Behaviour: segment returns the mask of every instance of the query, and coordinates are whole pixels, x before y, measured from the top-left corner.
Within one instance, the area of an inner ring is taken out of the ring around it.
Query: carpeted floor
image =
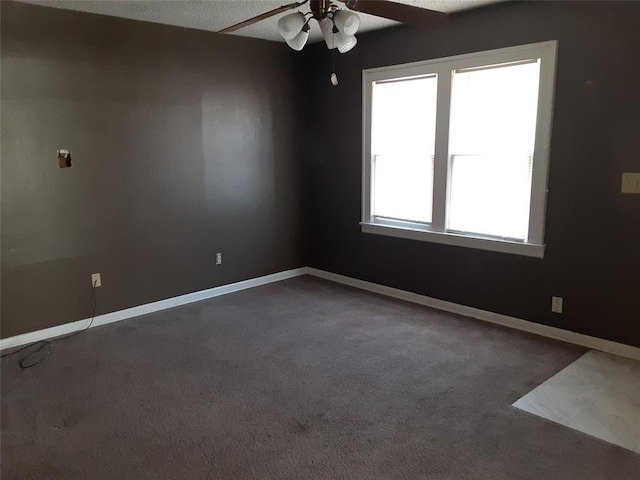
[[[583,354],[584,349],[306,277],[301,277],[97,328],[57,345],[43,364],[21,372],[14,360],[2,360],[2,480],[55,479],[478,479],[567,479],[640,479],[640,455],[513,408],[513,402]]]

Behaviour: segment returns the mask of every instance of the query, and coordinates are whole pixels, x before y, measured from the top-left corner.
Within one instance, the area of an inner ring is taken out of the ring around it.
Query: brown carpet
[[[93,329],[58,345],[42,364],[21,372],[14,360],[2,360],[2,479],[394,479],[640,479],[640,455],[515,409],[510,404],[580,356],[584,349],[310,278],[301,277]]]

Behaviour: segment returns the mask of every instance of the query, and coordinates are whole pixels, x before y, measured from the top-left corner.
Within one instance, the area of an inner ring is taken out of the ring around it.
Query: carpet
[[[55,346],[51,354],[37,367],[21,371],[13,358],[2,360],[1,476],[3,480],[56,479],[499,479],[639,479],[640,455],[511,407],[512,403],[585,353],[586,349],[308,277],[300,277],[92,329]]]

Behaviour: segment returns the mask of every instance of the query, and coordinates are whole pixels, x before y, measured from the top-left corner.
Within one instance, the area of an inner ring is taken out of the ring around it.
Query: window
[[[363,70],[364,137],[362,230],[366,232],[539,257],[544,255],[544,218],[548,158],[557,42],[534,44],[404,65]]]

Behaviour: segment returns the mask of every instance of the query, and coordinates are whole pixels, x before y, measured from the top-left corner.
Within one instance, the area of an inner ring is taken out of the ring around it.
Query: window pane
[[[453,156],[451,160],[449,195],[449,230],[468,232],[525,240],[528,232],[531,179],[531,155],[471,155]]]
[[[485,234],[526,240],[528,235],[529,209],[531,190],[531,173],[537,115],[539,77],[540,65],[538,60],[527,63],[492,67],[474,70],[454,72],[452,88],[450,138],[450,176],[448,214],[448,229],[452,230]]]
[[[375,156],[374,161],[374,215],[396,219],[427,223],[431,222],[433,181],[433,158],[401,156]]]
[[[373,83],[372,106],[372,147],[371,151],[373,160],[373,189],[372,201],[373,215],[429,223],[432,217],[433,171],[433,156],[434,150],[437,80],[435,76],[380,83]]]

